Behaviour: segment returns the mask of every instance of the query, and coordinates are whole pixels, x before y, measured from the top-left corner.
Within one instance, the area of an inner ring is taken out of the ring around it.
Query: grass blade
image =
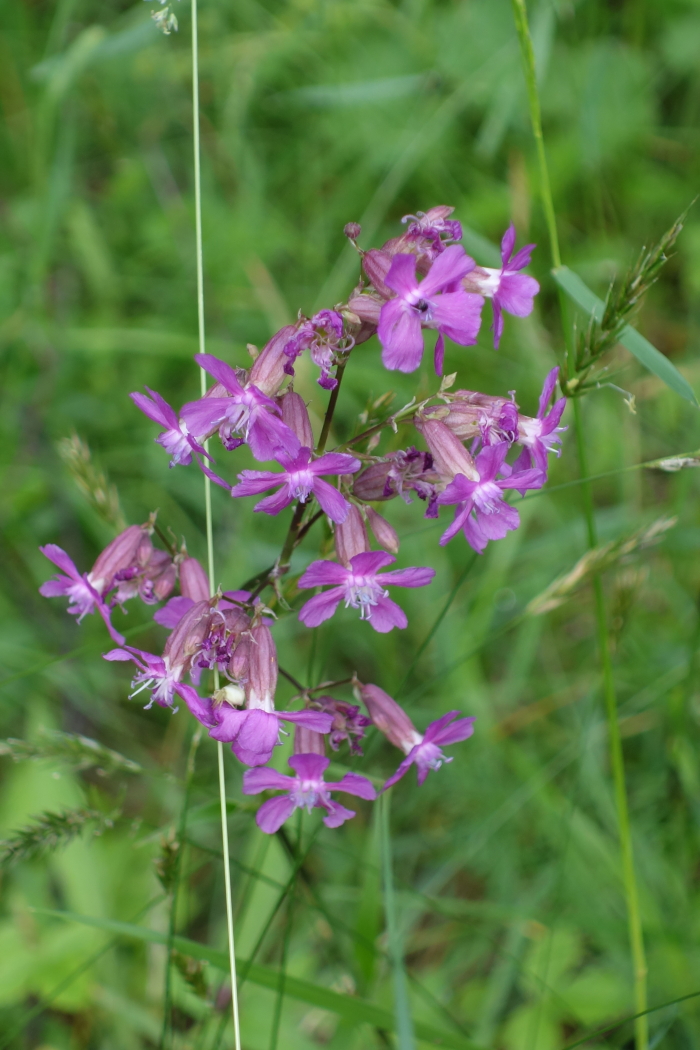
[[[384,900],[389,952],[393,973],[394,995],[394,1008],[398,1040],[397,1044],[398,1050],[415,1050],[415,1040],[406,975],[403,958],[403,947],[397,919],[393,875],[391,834],[390,827],[390,793],[385,792],[377,802],[380,809],[382,860],[384,891]]]

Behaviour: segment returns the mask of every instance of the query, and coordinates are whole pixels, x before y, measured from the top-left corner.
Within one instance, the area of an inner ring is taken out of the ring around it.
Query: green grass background
[[[160,891],[154,869],[162,832],[178,821],[190,720],[127,700],[129,671],[100,661],[106,634],[94,617],[80,626],[36,591],[49,572],[36,546],[57,541],[86,569],[112,535],[79,493],[56,452],[56,441],[77,430],[118,489],[128,521],[143,521],[152,509],[199,557],[204,555],[202,481],[196,469],[169,471],[153,427],[129,402],[128,393],[149,384],[176,404],[197,396],[189,29],[189,7],[175,2],[181,32],[166,39],[152,25],[152,4],[86,0],[17,0],[0,8],[0,661],[0,735],[36,739],[42,727],[89,735],[145,765],[147,776],[102,778],[50,762],[1,763],[0,834],[6,836],[42,810],[89,804],[124,808],[114,830],[3,873],[0,921],[0,1044],[15,1050],[128,1050],[158,1046],[163,1008],[164,947],[121,941],[75,976],[109,934],[47,917],[32,909],[60,909],[167,930],[166,901],[134,919]],[[522,506],[523,527],[478,558],[400,694],[404,674],[471,556],[461,539],[440,550],[439,528],[396,500],[386,511],[402,536],[399,565],[432,564],[438,572],[431,588],[402,595],[410,627],[379,637],[347,611],[313,634],[289,616],[276,629],[281,662],[305,682],[357,673],[398,696],[420,728],[451,707],[477,716],[477,732],[419,791],[409,775],[394,792],[392,806],[397,896],[415,1018],[490,1048],[556,1050],[632,1010],[631,973],[590,594],[586,586],[552,614],[522,617],[527,602],[579,559],[586,546],[579,487],[539,495]],[[346,221],[361,221],[366,248],[396,234],[402,214],[444,203],[455,204],[469,251],[486,264],[511,217],[521,238],[539,242],[531,270],[543,286],[532,317],[509,319],[497,354],[485,323],[477,347],[448,349],[446,371],[459,371],[459,386],[502,394],[514,388],[522,409],[534,413],[542,379],[563,348],[517,43],[507,0],[201,0],[200,21],[206,318],[210,350],[237,364],[298,312],[339,303],[357,281],[357,260],[341,233]],[[546,0],[530,5],[547,144],[564,261],[599,293],[689,205],[700,183],[700,5],[694,0]],[[663,542],[605,573],[653,1005],[700,989],[698,616],[700,523],[697,473],[639,470],[594,482],[595,515],[604,542],[668,514],[678,520]],[[380,895],[376,820],[362,802],[356,819],[339,831],[320,829],[291,899],[273,919],[257,960],[276,969],[286,944],[288,973],[392,1007]],[[615,383],[636,396],[636,415],[614,388],[594,392],[583,407],[591,471],[597,475],[700,446],[699,414],[618,349]],[[177,920],[180,933],[217,948],[226,945],[218,830],[214,747],[207,739],[199,749],[189,829]],[[636,323],[699,390],[700,215],[696,207]],[[239,953],[248,958],[292,869],[283,845],[260,834],[245,808],[230,817]],[[285,526],[214,492],[217,577],[232,588],[275,558]],[[285,997],[278,1047],[354,1050],[395,1045],[391,1034]],[[409,378],[382,370],[375,340],[358,348],[346,373],[335,430],[340,440],[372,401],[392,389],[397,407],[434,384],[428,365]],[[221,1012],[174,974],[174,1047],[213,1048]],[[651,1042],[676,1050],[700,1047],[700,999],[651,1014]],[[245,1050],[268,1048],[276,993],[247,983],[241,996]],[[571,428],[549,478],[552,489],[578,477]],[[371,738],[357,770],[388,774],[397,754]],[[326,399],[302,365],[298,387],[321,419]],[[588,1046],[631,1046],[629,1024]],[[240,800],[240,768],[229,760],[229,796]],[[160,628],[137,634],[143,648],[163,645]],[[310,539],[294,561],[299,570],[318,549]],[[211,966],[204,972],[213,997],[222,976]],[[126,628],[146,622],[144,608],[129,611]],[[411,442],[406,429],[382,448]],[[229,477],[247,461],[227,457]]]

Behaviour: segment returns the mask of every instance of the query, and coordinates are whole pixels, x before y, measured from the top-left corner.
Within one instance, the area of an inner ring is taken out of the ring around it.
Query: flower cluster
[[[422,364],[425,329],[436,331],[434,371],[442,376],[446,339],[465,347],[476,343],[485,298],[492,299],[494,344],[498,348],[506,312],[522,318],[531,312],[538,282],[521,272],[529,263],[532,245],[515,252],[515,230],[511,225],[502,240],[502,267],[481,268],[458,243],[463,231],[446,205],[404,218],[405,231],[379,248],[362,251],[356,244],[362,230],[353,222],[344,230],[362,257],[363,278],[346,301],[279,330],[245,370],[205,353],[194,358],[213,380],[203,396],[175,411],[156,390],[130,395],[139,409],[162,429],[156,440],[170,456],[170,467],[196,465],[234,498],[260,497],[252,511],[277,516],[294,506],[278,563],[252,581],[253,590],[213,591],[206,573],[185,549],[163,551],[153,547],[154,517],[144,526],[130,526],[104,550],[89,573],[81,574],[66,553],[51,543],[41,550],[63,573],[41,586],[44,596],[68,596],[70,614],[100,613],[117,645],[104,658],[134,663],[133,695],[147,693],[148,703],[173,708],[178,697],[214,740],[227,743],[244,766],[244,793],[281,792],[261,804],[256,821],[265,832],[274,833],[296,808],[322,808],[326,825],[334,828],[355,814],[330,797],[333,791],[373,800],[377,793],[369,779],[349,772],[336,782],[326,781],[326,744],[361,756],[364,735],[373,725],[404,757],[382,789],[392,786],[415,764],[419,783],[450,758],[441,749],[472,736],[474,719],[449,711],[420,733],[400,705],[378,686],[353,679],[354,702],[331,695],[343,682],[298,690],[290,710],[275,706],[279,668],[273,633],[275,620],[305,590],[296,613],[301,624],[313,629],[332,617],[342,602],[379,634],[407,627],[407,615],[395,598],[396,588],[422,588],[431,583],[435,570],[422,566],[393,568],[401,544],[395,529],[373,505],[396,499],[424,501],[426,518],[438,518],[441,507],[454,506],[454,518],[439,540],[444,545],[460,532],[477,553],[519,526],[519,513],[509,500],[546,483],[549,453],[559,451],[564,398],[551,405],[559,370],[546,377],[536,417],[522,415],[513,391],[499,397],[452,387],[454,376],[442,381],[436,394],[381,421],[332,451],[325,451],[342,375],[352,355],[376,334],[385,368],[410,373]],[[115,607],[136,596],[148,604],[163,602],[153,619],[169,632],[161,655],[130,647],[110,622]],[[285,597],[280,587],[294,550],[318,520],[325,517],[333,535],[334,556],[312,561]],[[320,371],[318,384],[331,395],[321,436],[315,437],[306,404],[293,387],[294,363],[306,352]],[[234,482],[217,474],[208,441],[216,436],[227,453],[246,445],[262,469],[240,469]],[[291,777],[266,766],[288,725],[295,727]],[[412,428],[413,444],[376,453],[382,430],[398,432],[398,422]],[[268,606],[261,597],[266,588],[272,589]]]

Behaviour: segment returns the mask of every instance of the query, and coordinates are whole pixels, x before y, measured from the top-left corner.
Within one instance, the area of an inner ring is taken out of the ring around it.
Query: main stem
[[[628,927],[634,975],[634,997],[637,1015],[647,1009],[647,970],[634,864],[622,745],[617,714],[617,705],[608,631],[605,597],[600,576],[595,573],[593,580],[597,636],[600,656],[605,707],[608,726],[610,752],[621,852],[623,881],[628,917]],[[553,267],[558,268],[561,264],[556,218],[544,144],[534,51],[528,23],[525,0],[512,0],[516,28],[520,45],[528,94],[531,123],[537,150],[542,202],[548,229]],[[590,482],[588,476],[586,449],[579,400],[573,398],[573,407],[577,448],[589,549],[597,546],[597,535]],[[635,1050],[648,1050],[648,1019],[645,1013],[635,1019]]]
[[[204,290],[203,271],[202,204],[201,181],[198,52],[198,13],[197,0],[191,0],[192,46],[193,151],[194,155],[196,258],[198,327],[199,352],[205,353]],[[230,869],[223,745],[218,741],[217,749],[223,852],[227,925],[235,1048],[240,1050],[241,1044],[237,987],[232,895]],[[214,565],[213,526],[210,478],[204,478],[207,557],[210,593],[214,595],[216,588]],[[207,384],[206,372],[200,368],[200,384],[202,396],[206,394]],[[215,688],[218,689],[218,672],[214,671]]]
[[[617,704],[607,622],[607,613],[601,577],[596,572],[592,579],[594,595],[598,644],[601,665],[616,809],[622,859],[622,874],[627,907],[629,936],[634,973],[635,1012],[639,1014],[647,1010],[647,970],[633,852],[622,744],[617,713]],[[572,399],[577,448],[581,477],[587,479],[587,458],[579,399]],[[590,484],[586,481],[583,486],[584,510],[589,548],[595,547],[598,539]],[[648,1015],[635,1018],[635,1043],[638,1050],[648,1050]]]

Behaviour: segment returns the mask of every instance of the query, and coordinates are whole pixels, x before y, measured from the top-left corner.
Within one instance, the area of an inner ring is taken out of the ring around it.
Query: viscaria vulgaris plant
[[[356,814],[332,795],[371,800],[378,794],[371,780],[355,772],[327,780],[328,748],[361,756],[363,738],[373,726],[398,750],[401,759],[381,790],[394,785],[414,764],[419,784],[455,756],[442,750],[471,737],[475,719],[450,710],[421,730],[380,684],[347,679],[298,690],[291,709],[279,709],[276,696],[279,668],[274,636],[278,617],[294,614],[309,629],[331,618],[341,605],[356,612],[370,630],[382,633],[407,627],[401,589],[429,587],[435,572],[430,566],[394,568],[401,541],[377,507],[393,499],[422,503],[426,519],[453,512],[438,542],[465,541],[478,553],[519,526],[517,499],[546,482],[550,453],[558,454],[564,398],[553,402],[558,369],[545,376],[538,412],[533,418],[522,414],[512,391],[495,396],[455,387],[456,375],[442,377],[446,338],[466,349],[476,342],[486,298],[492,299],[494,345],[499,346],[506,312],[520,318],[530,313],[539,285],[522,271],[529,261],[533,245],[516,250],[513,226],[503,236],[501,269],[481,268],[461,247],[462,229],[448,206],[404,218],[405,231],[379,248],[360,249],[361,229],[353,222],[344,230],[361,257],[362,277],[347,301],[283,327],[247,367],[202,353],[195,359],[211,380],[202,396],[175,410],[155,391],[131,393],[134,404],[161,429],[154,439],[170,457],[169,467],[198,469],[237,500],[256,498],[249,511],[283,518],[280,554],[274,564],[240,589],[211,592],[207,574],[185,547],[157,548],[155,515],[122,531],[87,572],[80,572],[67,553],[50,543],[41,550],[61,573],[41,586],[43,596],[68,598],[68,611],[79,619],[97,611],[117,645],[104,658],[135,665],[131,696],[174,710],[183,704],[214,740],[228,744],[243,768],[243,793],[274,792],[257,809],[258,826],[273,834],[298,808],[321,808],[326,826],[336,827]],[[423,358],[426,332],[435,331],[435,392],[400,409],[333,449],[326,450],[344,373],[356,355],[377,355],[386,369],[414,374]],[[114,624],[121,606],[131,599],[158,606],[153,619],[169,632],[160,654],[128,646]],[[320,434],[314,434],[305,402],[294,389],[295,367],[303,354],[309,355],[328,405]],[[287,587],[294,550],[324,518],[333,537],[333,556],[317,558]],[[268,766],[283,733],[294,730],[289,776]],[[382,430],[396,431],[399,422],[414,430],[405,448],[378,453]],[[238,450],[246,444],[260,469],[237,468]],[[335,695],[345,687],[355,695]]]

